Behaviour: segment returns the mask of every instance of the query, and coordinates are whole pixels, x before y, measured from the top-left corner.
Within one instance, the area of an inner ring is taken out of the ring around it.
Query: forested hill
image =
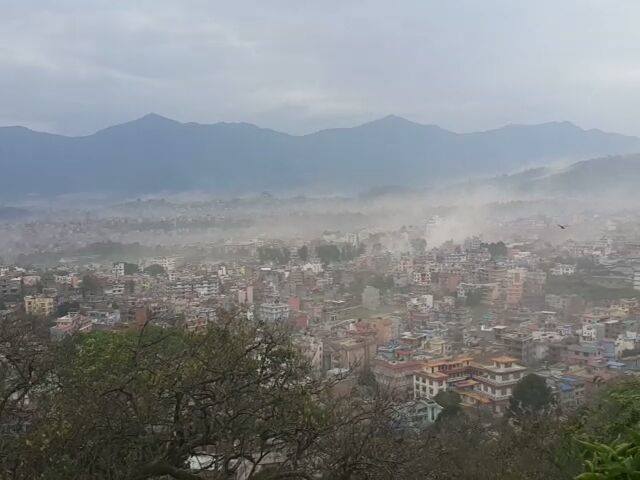
[[[202,189],[216,192],[285,191],[297,188],[312,188],[329,191],[363,190],[380,185],[423,186],[474,175],[488,175],[512,172],[531,165],[540,165],[558,161],[577,161],[604,155],[640,152],[640,139],[596,130],[584,130],[568,122],[555,122],[537,125],[514,125],[483,132],[459,134],[431,125],[418,124],[396,116],[390,116],[352,128],[329,129],[302,136],[294,136],[244,123],[220,123],[212,124],[182,123],[154,114],[150,114],[137,120],[105,129],[85,137],[69,137],[37,132],[21,127],[0,127],[0,191],[4,194],[49,194],[79,192],[108,192],[131,193]]]

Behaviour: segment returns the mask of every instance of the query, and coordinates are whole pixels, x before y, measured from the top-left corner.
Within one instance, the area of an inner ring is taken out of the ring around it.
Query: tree
[[[629,435],[633,438],[632,442],[617,440],[610,444],[594,442],[578,441],[583,451],[585,468],[585,472],[577,476],[575,480],[632,480],[640,478],[640,434],[632,430]]]
[[[537,413],[542,411],[551,405],[552,399],[551,389],[547,385],[545,379],[535,374],[528,374],[521,379],[516,385],[513,391],[512,397],[510,399],[509,411],[514,415],[520,415],[528,413]]]
[[[309,254],[309,253],[307,245],[304,245],[299,248],[298,247],[297,253],[299,258],[302,262],[306,262],[308,260]]]
[[[319,245],[316,249],[316,253],[320,259],[322,263],[326,265],[330,263],[339,262],[341,258],[341,254],[340,250],[337,245],[331,244],[324,245]]]
[[[157,264],[153,264],[151,265],[150,265],[144,269],[144,273],[154,276],[165,275],[166,271],[161,265]]]
[[[11,315],[0,322],[0,453],[0,478],[10,478],[8,473],[27,460],[24,456],[24,443],[22,437],[31,423],[34,415],[34,411],[30,399],[50,376],[53,366],[52,357],[48,348],[48,329],[24,316]]]
[[[91,273],[87,273],[82,277],[81,286],[81,291],[83,298],[87,295],[96,295],[102,293],[102,285],[99,279],[95,275]]]
[[[271,262],[280,265],[285,264],[289,261],[290,257],[290,251],[285,248],[264,246],[258,248],[258,257],[261,262]]]
[[[188,459],[198,455],[204,462],[203,469],[213,468],[227,475],[233,474],[240,466],[306,443],[308,434],[321,419],[311,400],[317,385],[307,377],[307,371],[281,333],[263,331],[231,320],[226,324],[218,325],[197,336],[178,329],[163,330],[146,326],[139,332],[108,333],[104,332],[74,337],[63,343],[56,351],[56,381],[42,389],[39,405],[41,411],[23,445],[33,473],[48,478],[153,478],[164,475],[176,478],[196,478],[193,469],[187,466]]]
[[[412,250],[415,255],[423,255],[426,251],[427,243],[425,239],[423,238],[415,238],[410,241],[410,242]]]
[[[389,402],[377,397],[370,400],[332,396],[332,382],[313,378],[307,364],[293,348],[287,331],[249,323],[241,316],[225,314],[203,332],[195,335],[179,328],[155,328],[147,325],[138,331],[100,332],[73,336],[49,347],[53,357],[46,363],[54,370],[30,390],[31,413],[29,429],[9,439],[0,462],[0,478],[94,479],[123,478],[139,479],[168,478],[193,480],[202,478],[229,479],[241,474],[246,478],[257,478],[261,463],[279,460],[262,478],[327,478],[335,471],[343,472],[334,478],[356,478],[356,473],[376,466],[390,470],[395,453],[385,440],[389,424]],[[21,391],[32,383],[18,379],[11,392]]]
[[[76,301],[66,301],[58,305],[56,309],[56,316],[59,317],[64,316],[71,312],[76,312],[80,309],[80,304]]]
[[[460,396],[457,392],[449,390],[440,390],[434,399],[443,409],[437,419],[437,422],[441,422],[446,420],[464,414],[460,404],[461,400]]]
[[[583,439],[595,442],[611,443],[620,438],[625,438],[630,429],[640,430],[640,380],[633,377],[618,380],[602,386],[600,390],[586,407],[582,415],[577,418],[573,430],[579,433]]]
[[[483,244],[488,250],[491,256],[492,260],[494,260],[506,257],[508,253],[508,249],[504,242],[500,241],[495,243]]]
[[[139,268],[137,264],[130,263],[126,262],[124,262],[124,274],[127,275],[131,275],[139,272]]]
[[[369,284],[374,287],[383,292],[392,289],[394,285],[393,277],[386,275],[375,275],[369,280]]]
[[[615,381],[605,386],[570,424],[570,432],[582,456],[584,473],[575,478],[582,480],[599,479],[611,479],[622,480],[640,478],[640,381],[632,377]]]

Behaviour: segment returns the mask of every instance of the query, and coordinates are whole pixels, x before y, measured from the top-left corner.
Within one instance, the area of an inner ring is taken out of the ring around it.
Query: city
[[[0,5],[0,480],[640,480],[640,89],[640,3],[631,0],[439,1],[182,1],[24,0]]]

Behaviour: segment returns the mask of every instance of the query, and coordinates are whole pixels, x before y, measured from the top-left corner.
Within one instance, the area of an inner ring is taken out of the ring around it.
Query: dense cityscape
[[[441,209],[413,225],[376,227],[371,211],[355,212],[360,200],[310,199],[285,200],[265,195],[240,202],[247,205],[234,222],[209,211],[230,209],[228,202],[196,202],[139,201],[132,204],[135,211],[119,216],[109,207],[55,220],[40,216],[5,222],[1,228],[24,240],[11,242],[5,235],[5,259],[0,269],[0,313],[6,334],[10,326],[29,324],[40,341],[53,346],[96,335],[139,335],[151,331],[180,331],[197,339],[232,319],[263,332],[276,331],[304,365],[307,378],[321,383],[333,400],[359,398],[368,405],[384,395],[389,439],[398,434],[420,436],[459,415],[495,432],[522,402],[546,418],[560,415],[556,428],[600,398],[611,386],[632,378],[640,371],[640,241],[637,215],[631,211],[567,214],[560,219],[542,214],[518,216],[519,211],[495,216],[495,204],[485,215],[483,231],[465,236],[469,229],[457,230],[459,208]],[[6,399],[21,415],[8,415],[3,422],[4,431],[27,428],[37,404],[29,402],[29,388],[19,383]],[[284,215],[285,223],[296,217],[316,222],[316,230],[300,227],[286,229],[282,239],[250,235],[258,218],[268,217],[274,232]],[[346,223],[356,217],[362,228],[325,230],[309,206],[326,202],[352,205],[324,222]],[[230,470],[238,478],[252,477],[240,463]],[[199,458],[210,450],[199,446],[182,460]],[[260,462],[251,457],[257,472],[276,461],[272,458]],[[375,202],[392,203],[384,194]],[[180,214],[172,218],[166,211],[178,209]]]
[[[487,409],[497,416],[504,412],[514,387],[525,371],[543,376],[563,406],[579,407],[597,386],[594,381],[623,375],[639,368],[640,248],[634,216],[619,215],[609,219],[599,218],[602,227],[597,240],[577,241],[571,238],[572,229],[544,216],[524,218],[503,227],[505,232],[519,232],[489,243],[479,235],[431,246],[447,219],[434,214],[420,225],[392,230],[326,231],[318,238],[283,240],[261,238],[239,242],[222,241],[194,246],[186,256],[170,255],[166,246],[160,256],[139,256],[135,249],[114,243],[88,245],[99,253],[60,258],[56,265],[5,263],[0,268],[0,295],[3,318],[21,314],[49,320],[51,337],[57,340],[77,332],[116,331],[148,324],[163,327],[177,327],[196,332],[216,321],[219,312],[237,310],[247,319],[291,328],[292,339],[321,377],[351,369],[369,369],[378,384],[392,388],[403,401],[416,398],[431,402],[441,389],[459,392],[464,405]],[[540,239],[557,229],[565,239],[553,244]],[[147,223],[139,222],[129,230],[144,231]],[[33,223],[22,228],[45,228]],[[499,377],[506,368],[512,376]]]

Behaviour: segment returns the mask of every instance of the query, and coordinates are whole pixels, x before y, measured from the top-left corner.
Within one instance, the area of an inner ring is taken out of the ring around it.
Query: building
[[[251,305],[253,304],[253,286],[250,285],[245,288],[240,288],[238,291],[238,303],[242,305],[246,304]]]
[[[125,275],[125,263],[123,262],[118,262],[114,264],[112,268],[112,273],[117,277],[121,277]]]
[[[361,370],[369,365],[371,360],[375,354],[376,350],[375,338],[364,335],[359,336],[351,336],[343,338],[329,339],[325,342],[324,355],[325,369],[350,369]]]
[[[17,297],[21,293],[22,283],[19,277],[12,278],[8,277],[0,277],[0,298],[13,297]]]
[[[528,366],[536,361],[535,348],[532,335],[528,333],[515,332],[517,333],[503,333],[500,337],[500,341],[504,344],[505,353]]]
[[[553,276],[567,276],[575,274],[576,269],[576,265],[561,264],[557,264],[550,269],[549,273]]]
[[[422,367],[422,362],[416,361],[394,361],[378,358],[374,361],[371,369],[377,384],[391,393],[398,398],[407,399],[413,395],[414,373]]]
[[[428,398],[433,399],[439,392],[451,389],[460,394],[463,406],[478,408],[485,408],[498,415],[503,414],[513,393],[513,389],[523,376],[526,367],[516,364],[517,359],[507,356],[492,357],[490,364],[473,363],[471,357],[461,357],[450,359],[445,359],[428,363],[424,369],[414,374],[414,398]]]
[[[633,276],[633,288],[636,290],[640,290],[640,269],[636,270],[635,269]]]
[[[474,406],[487,406],[494,413],[499,415],[505,412],[515,386],[524,375],[526,367],[516,364],[517,359],[509,356],[499,356],[491,359],[491,365],[475,365],[476,370],[472,377],[475,383],[467,388],[459,388],[457,392],[461,395],[463,405]]]
[[[53,297],[41,296],[40,294],[35,296],[25,296],[24,299],[25,312],[30,315],[45,316],[51,315],[54,311],[55,307],[55,302]]]
[[[260,304],[258,310],[258,318],[262,321],[268,323],[279,323],[286,322],[289,318],[290,308],[287,303],[281,303],[277,300],[277,301]]]
[[[464,356],[448,359],[443,359],[429,362],[419,371],[415,372],[413,378],[414,398],[434,398],[441,391],[447,390],[448,385],[467,378],[472,374],[471,357]]]
[[[78,313],[69,313],[68,315],[60,317],[55,320],[55,325],[50,328],[50,335],[53,340],[60,340],[64,337],[78,332],[87,333],[92,330],[92,323],[90,319]]]

